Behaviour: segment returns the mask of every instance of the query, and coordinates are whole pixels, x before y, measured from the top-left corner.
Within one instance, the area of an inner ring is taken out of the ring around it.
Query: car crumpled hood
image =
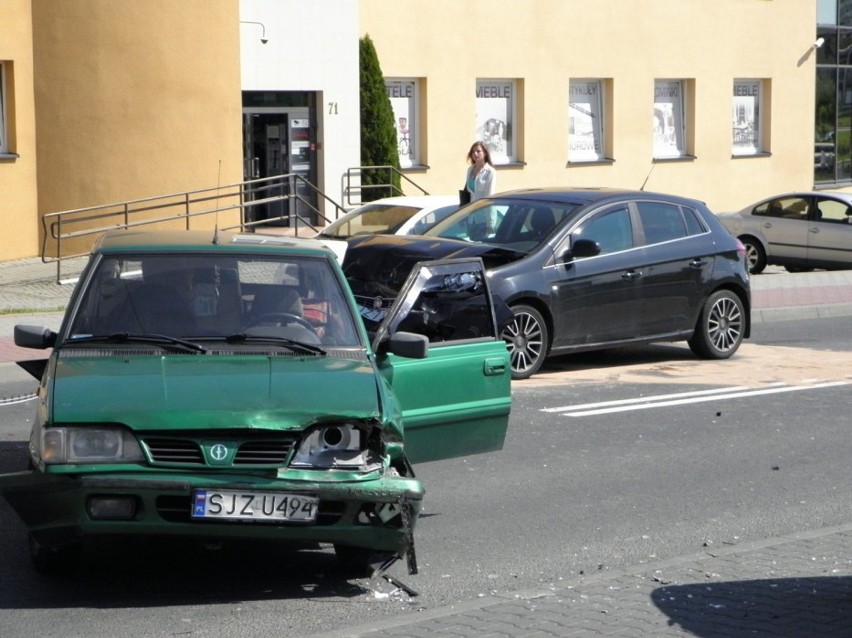
[[[328,357],[308,357],[245,355],[188,355],[87,357],[76,351],[73,356],[59,356],[52,391],[52,421],[57,424],[80,422],[122,423],[133,429],[275,428],[298,429],[327,417],[380,418],[379,392],[373,367],[365,360],[344,360]]]
[[[394,299],[414,266],[417,262],[443,259],[481,257],[487,269],[516,260],[525,255],[492,245],[437,237],[417,236],[365,235],[350,238],[343,264],[343,270],[356,295],[378,295]]]

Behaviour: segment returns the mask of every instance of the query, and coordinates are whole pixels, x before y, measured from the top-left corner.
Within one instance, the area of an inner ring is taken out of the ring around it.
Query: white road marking
[[[627,405],[667,399],[680,398],[692,396],[699,396],[737,391],[748,390],[750,386],[738,386],[736,387],[730,387],[699,391],[646,396],[632,399],[627,399],[605,402],[592,403],[552,408],[546,408],[539,411],[545,412],[558,412],[573,411],[590,408],[595,408],[605,406]],[[781,383],[771,384],[774,385],[784,385]]]
[[[750,389],[742,386],[687,393],[662,395],[600,403],[542,409],[541,412],[551,412],[573,417],[599,415],[661,407],[667,407],[695,403],[779,393],[808,390],[850,385],[852,381],[835,381],[806,385],[789,386],[782,383],[777,383],[762,387]]]

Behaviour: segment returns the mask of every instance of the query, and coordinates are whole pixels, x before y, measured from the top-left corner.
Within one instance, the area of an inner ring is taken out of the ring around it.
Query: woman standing
[[[467,156],[468,160],[471,164],[467,169],[464,189],[470,193],[470,201],[475,201],[481,198],[489,196],[495,192],[496,186],[496,170],[493,166],[488,149],[481,141],[477,141],[471,146]]]

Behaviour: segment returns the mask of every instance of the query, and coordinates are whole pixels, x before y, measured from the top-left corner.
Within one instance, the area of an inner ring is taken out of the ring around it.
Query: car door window
[[[753,215],[780,218],[806,220],[808,213],[808,201],[805,197],[791,196],[774,199],[756,206],[753,212]]]
[[[687,227],[687,231],[690,236],[702,234],[709,231],[701,220],[699,214],[692,208],[683,207],[682,210]]]
[[[625,206],[610,210],[587,221],[576,231],[572,234],[575,239],[587,239],[597,242],[601,247],[601,255],[630,249],[634,246],[632,222],[629,209]]]
[[[687,231],[679,206],[661,202],[642,201],[636,204],[641,221],[646,244],[653,244],[680,239],[687,236]]]
[[[427,336],[432,344],[437,344],[484,338],[497,339],[497,333],[492,308],[485,283],[484,268],[479,260],[470,260],[464,269],[453,263],[433,262],[427,265],[421,264],[419,274],[408,290],[403,289],[394,308],[390,312],[391,319],[386,327],[387,335],[403,331]]]
[[[845,202],[831,199],[818,199],[815,204],[814,215],[814,220],[823,222],[847,224],[852,222],[850,222],[852,210]]]

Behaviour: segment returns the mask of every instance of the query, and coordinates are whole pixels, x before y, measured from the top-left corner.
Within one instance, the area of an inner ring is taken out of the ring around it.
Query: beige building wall
[[[37,130],[39,214],[41,214],[242,182],[239,0],[74,0],[32,0]],[[192,227],[213,227],[213,216],[195,220]],[[16,0],[13,4],[30,4]]]
[[[4,0],[0,5],[0,57],[6,73],[6,111],[8,138],[8,152],[0,155],[0,261],[35,256],[39,250],[39,234],[35,211],[37,207],[36,173],[37,169],[33,84],[33,44],[31,34],[31,0]]]
[[[518,80],[518,158],[526,165],[498,168],[498,190],[543,186],[610,186],[640,188],[647,178],[646,189],[697,197],[717,211],[741,208],[753,200],[780,191],[813,188],[813,125],[815,62],[811,46],[815,38],[816,0],[725,0],[499,0],[360,0],[361,33],[372,37],[386,78],[421,78],[422,163],[429,169],[412,171],[410,177],[433,194],[454,193],[462,186],[466,155],[475,131],[475,84],[477,77]],[[605,78],[610,89],[607,138],[611,163],[568,164],[568,88],[570,79]],[[655,79],[686,79],[694,98],[687,106],[689,150],[695,159],[652,163],[652,118]],[[732,158],[732,91],[734,79],[765,79],[764,156]]]

